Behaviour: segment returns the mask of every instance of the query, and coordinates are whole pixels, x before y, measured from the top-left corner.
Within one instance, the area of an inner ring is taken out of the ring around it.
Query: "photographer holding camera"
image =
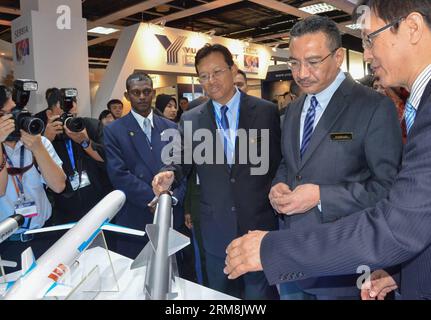
[[[38,228],[48,225],[52,210],[45,191],[44,183],[55,193],[61,193],[65,187],[65,175],[61,167],[62,163],[48,139],[41,137],[40,133],[43,129],[43,123],[39,120],[34,118],[24,109],[30,93],[27,89],[24,82],[17,80],[14,84],[14,99],[17,103],[13,102],[11,90],[4,86],[0,86],[0,141],[1,145],[0,152],[0,222],[14,214],[22,214],[25,218],[25,223],[18,231],[7,240],[0,244],[0,252],[2,257],[19,263],[21,253],[30,245],[37,258],[49,247],[49,239],[43,235],[24,235],[25,230]]]
[[[97,131],[99,121],[95,119],[77,117],[78,110],[77,103],[77,89],[58,89],[54,88],[51,95],[47,95],[48,109],[45,110],[47,125],[45,136],[55,133],[52,143],[63,164],[63,169],[67,176],[66,189],[60,194],[52,194],[54,202],[53,215],[55,225],[78,221],[82,217],[108,193],[112,190],[106,171],[103,159],[99,154],[103,154],[103,147]],[[60,110],[53,114],[55,110],[49,108],[54,105],[60,105]],[[52,130],[49,129],[51,123]]]

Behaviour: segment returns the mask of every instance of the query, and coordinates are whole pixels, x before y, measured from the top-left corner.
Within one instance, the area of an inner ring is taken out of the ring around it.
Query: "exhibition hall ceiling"
[[[302,1],[296,0],[161,0],[117,0],[113,1],[99,0],[82,0],[83,15],[88,21],[88,30],[98,27],[107,27],[118,31],[107,35],[88,32],[88,39],[89,57],[105,61],[110,58],[122,28],[141,22],[157,23],[169,27],[199,32],[251,42],[279,48],[287,48],[289,44],[289,32],[295,23],[311,14],[316,14],[328,16],[338,24],[343,33],[343,44],[346,48],[361,51],[361,44],[358,31],[353,29],[350,15],[354,7],[353,0]],[[11,42],[11,22],[21,14],[18,0],[0,0],[0,39]]]

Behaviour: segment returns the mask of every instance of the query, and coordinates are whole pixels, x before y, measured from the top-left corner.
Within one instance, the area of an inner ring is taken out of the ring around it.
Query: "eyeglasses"
[[[22,175],[33,167],[34,163],[33,161],[32,163],[27,166],[23,167],[24,168],[14,167],[8,167],[7,169],[8,175],[15,176]]]
[[[404,17],[398,19],[393,22],[388,24],[381,28],[367,35],[366,34],[362,40],[362,44],[363,48],[368,50],[372,48],[373,46],[373,39],[374,39],[381,33],[386,30],[396,26],[397,25],[403,20],[406,18]]]
[[[226,67],[228,68],[221,69],[217,69],[215,70],[211,73],[203,73],[199,75],[199,81],[202,83],[207,83],[211,78],[212,77],[214,79],[219,79],[225,71],[229,70],[232,68],[230,67]]]
[[[140,90],[136,89],[130,90],[130,94],[136,97],[140,97],[142,94],[146,96],[149,96],[151,93],[152,95],[153,89],[152,89],[147,88],[149,89]]]
[[[337,49],[332,50],[328,55],[323,58],[314,58],[306,60],[305,60],[303,64],[305,68],[315,70],[317,70],[320,65],[338,50],[340,48],[335,48]],[[292,71],[296,71],[300,70],[302,63],[299,61],[295,59],[289,59],[287,62]]]

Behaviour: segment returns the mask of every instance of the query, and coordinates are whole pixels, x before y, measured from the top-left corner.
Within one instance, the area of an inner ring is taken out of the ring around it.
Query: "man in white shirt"
[[[60,193],[65,189],[65,175],[61,167],[62,163],[48,139],[37,135],[31,135],[21,129],[21,137],[19,141],[8,139],[9,135],[14,132],[16,125],[11,112],[15,107],[9,89],[4,86],[0,86],[0,110],[2,115],[0,119],[0,142],[2,146],[0,152],[0,222],[15,213],[24,215],[26,219],[24,225],[6,241],[0,245],[0,254],[2,258],[18,262],[21,252],[31,245],[37,259],[47,248],[45,241],[38,241],[44,237],[32,237],[24,235],[25,230],[40,228],[44,226],[51,216],[51,205],[45,193],[45,185],[55,192]]]

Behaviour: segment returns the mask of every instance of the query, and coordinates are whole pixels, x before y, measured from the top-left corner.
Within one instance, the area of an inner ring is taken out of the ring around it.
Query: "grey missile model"
[[[159,196],[153,225],[149,223],[146,227],[146,232],[149,238],[149,242],[144,248],[132,264],[130,269],[135,269],[146,266],[146,272],[144,288],[144,292],[147,299],[154,300],[166,300],[174,298],[178,295],[172,292],[172,284],[174,280],[174,276],[179,276],[175,274],[176,264],[176,260],[175,253],[190,244],[190,239],[172,228],[173,215],[172,214],[172,198],[169,192],[164,192]]]
[[[24,221],[25,220],[23,216],[18,214],[14,214],[6,219],[0,223],[0,243],[1,243],[11,236],[17,230],[23,225]]]

